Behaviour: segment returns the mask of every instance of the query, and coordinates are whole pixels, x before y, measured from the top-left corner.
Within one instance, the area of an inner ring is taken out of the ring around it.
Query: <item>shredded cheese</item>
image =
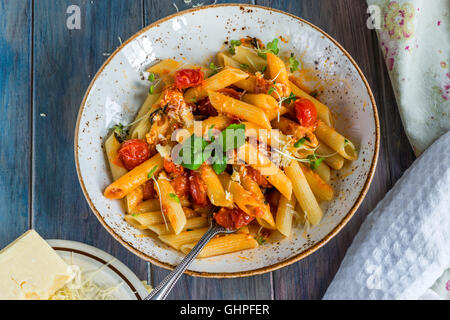
[[[50,297],[50,300],[117,300],[115,294],[123,283],[123,282],[113,286],[103,286],[98,284],[93,280],[96,275],[114,261],[113,260],[89,275],[81,270],[79,266],[75,265],[71,265],[75,274],[72,280]]]

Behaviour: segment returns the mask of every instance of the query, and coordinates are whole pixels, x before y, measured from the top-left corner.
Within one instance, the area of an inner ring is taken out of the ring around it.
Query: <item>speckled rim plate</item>
[[[369,98],[373,117],[374,137],[371,151],[372,155],[371,159],[367,161],[370,165],[365,175],[365,179],[360,192],[350,209],[334,228],[318,241],[305,250],[288,258],[273,264],[255,269],[235,272],[208,272],[187,270],[186,273],[193,276],[216,278],[231,278],[251,276],[273,271],[298,261],[313,253],[324,245],[342,229],[354,214],[362,202],[368,190],[374,174],[378,157],[380,141],[380,132],[378,115],[375,100],[368,83],[362,72],[354,60],[346,50],[334,39],[319,28],[312,24],[300,18],[285,12],[265,7],[255,5],[233,4],[221,4],[196,8],[184,11],[171,15],[148,26],[137,33],[121,45],[106,61],[93,79],[82,101],[76,125],[75,133],[74,146],[76,167],[79,180],[84,194],[91,208],[98,219],[113,237],[129,250],[141,258],[151,262],[156,265],[168,269],[173,269],[174,265],[159,260],[149,255],[142,252],[123,239],[105,220],[96,207],[88,192],[80,170],[79,155],[79,145],[80,123],[86,104],[86,102],[96,81],[104,70],[121,50],[131,42],[143,34],[165,22],[178,17],[192,13],[213,8],[236,7],[243,11],[252,12],[252,10],[266,10],[271,14],[281,14],[311,28],[320,33],[322,38],[326,38],[335,46],[340,50],[341,54],[345,56],[357,72]]]

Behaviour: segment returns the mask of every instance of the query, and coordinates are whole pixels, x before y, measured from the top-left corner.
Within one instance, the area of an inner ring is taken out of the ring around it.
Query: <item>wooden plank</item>
[[[28,229],[30,179],[30,152],[31,146],[30,135],[31,123],[30,119],[31,107],[31,35],[32,22],[31,1],[18,1],[0,0],[0,104],[2,112],[0,119],[0,125],[2,132],[0,139],[0,249],[19,236]]]
[[[124,41],[142,27],[142,1],[138,0],[98,0],[94,1],[86,0],[40,0],[35,2],[34,27],[34,93],[33,136],[34,140],[33,157],[33,226],[46,238],[59,238],[79,241],[95,246],[108,252],[128,265],[140,278],[145,279],[147,274],[147,264],[128,251],[109,235],[91,212],[81,192],[75,168],[73,149],[74,130],[79,106],[90,81],[107,57],[103,53],[113,51],[120,43],[118,36]],[[81,30],[69,30],[66,26],[66,20],[69,16],[66,12],[69,5],[78,5],[81,11]]]
[[[375,33],[366,27],[366,8],[365,1],[338,0],[302,1],[281,1],[257,0],[256,4],[269,6],[292,13],[309,21],[321,28],[332,36],[346,48],[359,65],[366,76],[372,88],[377,102],[381,125],[381,147],[378,167],[371,187],[362,205],[355,215],[343,230],[325,246],[312,255],[298,263],[278,271],[274,272],[274,281],[275,299],[320,299],[323,295],[334,276],[347,250],[365,218],[384,195],[412,162],[414,158],[410,147],[403,130],[387,72],[380,53]]]
[[[175,288],[170,295],[168,299],[272,299],[271,273],[265,275],[248,278],[234,279],[208,279],[183,276]],[[145,24],[147,25],[170,14],[176,13],[176,10],[171,1],[163,2],[155,0],[145,0],[146,7],[145,10]],[[153,285],[157,285],[169,272],[166,270],[152,266],[152,281]],[[190,8],[194,4],[203,1],[197,1],[193,0],[191,4],[187,5],[181,0],[173,1],[180,11]],[[217,1],[217,3],[224,3],[228,2],[232,3],[238,1]],[[253,1],[247,1],[247,3],[253,3]]]

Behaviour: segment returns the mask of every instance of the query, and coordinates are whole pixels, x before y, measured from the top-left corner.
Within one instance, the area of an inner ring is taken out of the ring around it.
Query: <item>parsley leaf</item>
[[[241,45],[241,41],[239,40],[231,40],[230,42],[230,46],[229,51],[232,55],[236,54],[235,48],[236,46],[240,46]]]
[[[173,193],[169,193],[169,197],[171,197],[175,202],[180,203],[180,201],[179,197],[175,194]]]
[[[159,166],[155,165],[152,170],[148,173],[147,177],[148,179],[152,179],[154,175],[154,174],[158,168],[158,167]]]
[[[178,157],[182,159],[174,159],[174,163],[181,164],[185,168],[192,170],[198,170],[204,162],[204,157],[203,152],[208,144],[202,137],[196,136],[194,133],[191,137],[185,140],[182,145]],[[188,152],[188,155],[184,156],[184,151]]]
[[[306,138],[302,138],[298,140],[294,145],[295,148],[299,148],[306,142]]]
[[[243,124],[232,124],[226,128],[222,133],[224,152],[238,148],[245,144],[245,125]],[[232,139],[232,141],[227,141],[227,137]]]
[[[315,155],[317,154],[312,154],[314,155],[310,155],[306,158],[310,161],[310,167],[312,170],[316,170],[319,165],[324,161],[324,158],[319,158]]]
[[[267,69],[267,65],[264,65],[261,71],[262,73],[266,73],[265,72]]]
[[[227,167],[227,164],[225,160],[226,160],[224,156],[222,156],[222,159],[213,163],[212,167],[216,174],[219,175],[225,171]]]
[[[127,131],[125,126],[120,123],[119,124],[114,126],[113,129],[114,134],[118,141],[121,142],[125,141],[127,136]]]
[[[283,103],[284,102],[288,104],[292,103],[293,102],[298,98],[296,96],[292,91],[288,97],[283,99]]]
[[[299,69],[299,61],[297,61],[294,57],[293,53],[291,53],[291,57],[289,59],[290,71],[293,72]]]
[[[276,55],[278,55],[279,51],[280,51],[278,47],[278,39],[276,38],[267,44],[265,49],[262,49],[258,50],[258,55],[264,58],[268,58],[267,57],[266,53],[269,53],[270,52]]]
[[[155,80],[155,74],[154,73],[150,73],[148,79],[150,82],[154,82]]]
[[[268,95],[270,95],[275,91],[275,87],[271,87],[268,91]]]
[[[259,245],[263,245],[266,241],[262,235],[258,234],[255,239],[258,243]]]
[[[209,66],[209,69],[213,71],[212,72],[209,76],[210,77],[218,73],[218,69],[216,65],[212,62],[211,62]]]
[[[244,69],[249,69],[249,65],[245,64],[240,64],[240,67]]]
[[[154,93],[155,87],[154,85],[151,85],[149,89],[149,93],[152,94]]]

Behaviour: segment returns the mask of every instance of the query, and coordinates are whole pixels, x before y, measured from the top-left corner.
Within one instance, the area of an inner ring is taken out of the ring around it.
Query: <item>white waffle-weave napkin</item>
[[[366,219],[348,251],[334,279],[325,294],[324,299],[417,299],[422,297],[450,265],[450,132],[448,132],[426,150],[404,174],[393,188]]]

